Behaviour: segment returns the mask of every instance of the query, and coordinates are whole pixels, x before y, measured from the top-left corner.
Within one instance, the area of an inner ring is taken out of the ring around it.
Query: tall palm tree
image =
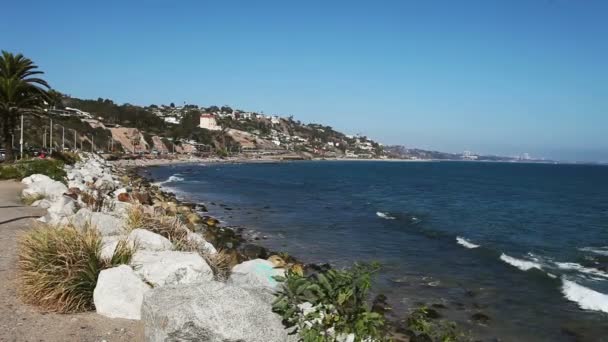
[[[21,54],[12,54],[3,50],[0,59],[0,122],[2,126],[2,136],[3,144],[6,150],[6,160],[11,161],[14,159],[12,147],[12,137],[18,116],[24,114],[39,113],[47,97],[46,90],[50,88],[46,81],[37,76],[43,74],[33,62]]]

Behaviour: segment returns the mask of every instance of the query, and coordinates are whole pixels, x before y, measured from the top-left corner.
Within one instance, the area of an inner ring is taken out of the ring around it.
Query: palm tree
[[[21,54],[12,54],[3,50],[0,59],[0,122],[2,126],[3,144],[6,150],[6,160],[11,161],[14,159],[12,147],[11,135],[13,134],[17,119],[19,115],[27,114],[38,113],[47,97],[46,90],[50,88],[46,81],[37,76],[43,74],[33,62]]]

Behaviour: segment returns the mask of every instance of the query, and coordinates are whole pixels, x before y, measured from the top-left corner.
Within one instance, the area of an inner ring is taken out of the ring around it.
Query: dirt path
[[[45,214],[45,210],[25,206],[20,202],[19,195],[24,186],[20,183],[11,181],[0,181],[0,341],[55,341],[59,342],[72,341],[143,341],[143,325],[138,321],[119,319],[111,319],[98,315],[93,312],[66,315],[40,312],[33,307],[23,304],[17,297],[15,281],[16,269],[17,237],[30,228],[32,217],[37,217]]]

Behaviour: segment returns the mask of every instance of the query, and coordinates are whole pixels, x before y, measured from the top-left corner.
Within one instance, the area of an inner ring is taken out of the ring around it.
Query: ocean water
[[[442,304],[446,308],[438,310],[447,318],[459,322],[463,328],[482,340],[521,341],[608,341],[608,166],[451,162],[292,162],[273,164],[222,164],[169,166],[150,168],[145,173],[182,198],[206,204],[211,213],[230,226],[246,227],[248,232],[261,239],[256,242],[273,250],[286,251],[306,262],[327,262],[337,267],[347,266],[357,261],[379,261],[383,266],[374,289],[389,296],[395,316],[401,316],[418,305]],[[490,319],[484,323],[470,318],[478,312],[487,315]]]

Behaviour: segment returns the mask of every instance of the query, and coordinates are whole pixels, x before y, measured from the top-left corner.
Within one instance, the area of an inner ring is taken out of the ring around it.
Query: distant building
[[[168,123],[175,124],[179,124],[179,120],[175,117],[164,117],[163,120]]]
[[[200,122],[199,127],[202,128],[210,130],[215,131],[221,130],[221,127],[217,125],[216,119],[215,119],[214,115],[210,114],[202,114],[200,117]]]

